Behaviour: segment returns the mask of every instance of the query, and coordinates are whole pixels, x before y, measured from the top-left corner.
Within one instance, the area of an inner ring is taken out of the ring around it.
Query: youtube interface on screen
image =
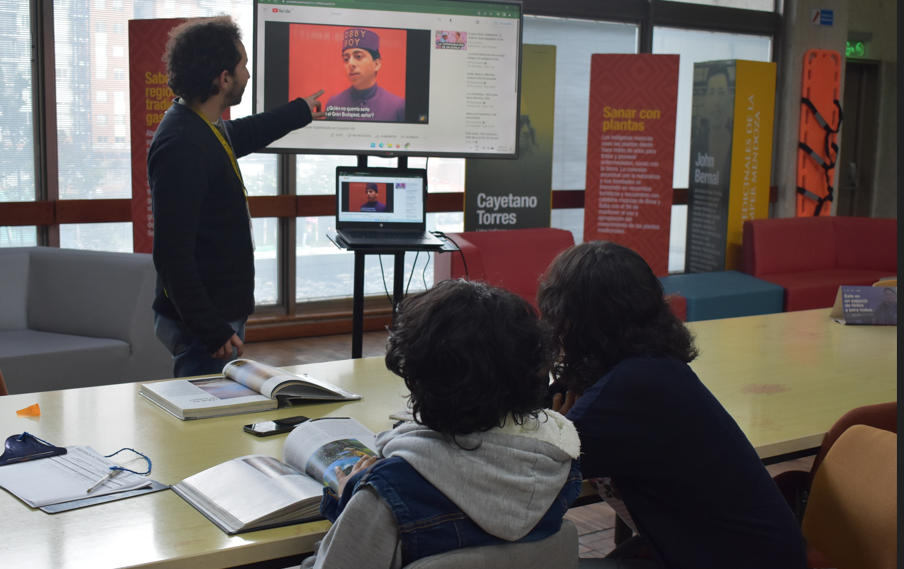
[[[299,97],[307,97],[320,90],[326,91],[319,99],[326,116],[306,128],[297,130],[271,145],[270,150],[336,151],[354,153],[397,152],[427,155],[461,154],[512,155],[516,152],[519,95],[520,17],[516,5],[424,0],[415,4],[363,3],[352,0],[321,2],[297,0],[259,0],[256,17],[254,76],[255,112],[264,112]]]

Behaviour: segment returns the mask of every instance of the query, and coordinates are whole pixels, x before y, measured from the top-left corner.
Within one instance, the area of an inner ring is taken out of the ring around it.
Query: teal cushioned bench
[[[680,295],[686,299],[686,314],[688,322],[706,320],[783,312],[784,288],[737,271],[718,272],[674,275],[660,278],[666,295]]]

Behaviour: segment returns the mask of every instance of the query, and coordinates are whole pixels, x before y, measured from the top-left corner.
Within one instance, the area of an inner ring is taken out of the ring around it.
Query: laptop
[[[426,209],[427,187],[426,169],[364,168],[339,166],[336,171],[337,188],[336,231],[342,241],[351,248],[410,247],[423,250],[442,248],[443,242],[426,231]]]

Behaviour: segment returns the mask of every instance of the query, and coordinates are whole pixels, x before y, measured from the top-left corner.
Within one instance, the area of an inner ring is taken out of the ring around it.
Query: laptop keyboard
[[[347,230],[343,231],[351,238],[360,239],[418,239],[423,237],[424,233],[405,231],[374,231],[358,230],[352,231]]]

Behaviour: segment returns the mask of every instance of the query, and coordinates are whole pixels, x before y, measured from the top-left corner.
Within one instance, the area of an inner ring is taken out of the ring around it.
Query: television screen
[[[326,92],[319,99],[327,116],[272,143],[266,151],[277,152],[404,156],[436,156],[516,158],[518,152],[522,10],[520,3],[447,0],[255,0],[253,87],[253,113],[263,112],[322,89]]]

